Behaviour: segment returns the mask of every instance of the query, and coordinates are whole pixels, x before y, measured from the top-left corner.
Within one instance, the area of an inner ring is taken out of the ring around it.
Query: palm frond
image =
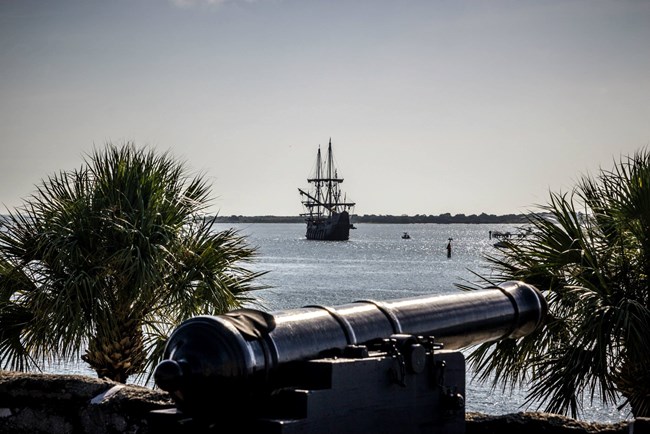
[[[247,267],[254,259],[256,250],[246,244],[246,239],[233,231],[215,231],[210,220],[200,215],[209,207],[210,189],[204,176],[188,176],[186,165],[173,158],[169,152],[160,153],[128,143],[119,146],[110,144],[87,155],[81,169],[56,174],[47,178],[17,212],[10,214],[0,235],[0,258],[6,266],[0,279],[5,302],[0,308],[0,319],[7,328],[0,336],[0,351],[9,365],[27,368],[31,360],[78,357],[86,344],[90,346],[84,356],[99,373],[122,379],[139,368],[139,356],[131,354],[120,362],[120,351],[144,351],[143,342],[152,356],[158,354],[159,333],[197,313],[221,313],[239,306],[250,299],[247,293],[258,288],[254,281],[264,273],[251,271]],[[29,318],[21,324],[11,325],[20,318]],[[98,366],[106,359],[112,359],[110,365]]]
[[[544,326],[533,334],[517,341],[485,344],[474,350],[467,359],[477,370],[480,379],[512,385],[532,380],[528,403],[543,403],[547,411],[577,415],[585,398],[613,402],[621,399],[621,393],[632,405],[636,415],[643,415],[650,406],[647,393],[642,385],[635,386],[630,379],[650,357],[650,339],[647,332],[650,322],[650,295],[648,278],[650,271],[650,154],[643,150],[628,159],[623,159],[610,171],[602,171],[597,179],[585,176],[571,193],[551,193],[548,204],[527,216],[531,235],[522,243],[511,244],[486,257],[489,267],[489,275],[479,280],[498,283],[509,280],[522,280],[542,290],[549,306],[548,317]],[[472,289],[470,285],[464,285],[464,289]]]

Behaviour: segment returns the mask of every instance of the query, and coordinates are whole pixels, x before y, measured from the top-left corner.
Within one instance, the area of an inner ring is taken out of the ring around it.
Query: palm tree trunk
[[[99,378],[107,378],[116,382],[125,383],[130,375],[141,372],[145,361],[142,331],[138,321],[127,319],[123,321],[115,321],[112,327],[99,326],[94,339],[90,342],[87,351],[81,358],[97,373]]]
[[[621,395],[626,399],[630,406],[632,413],[635,418],[644,417],[650,417],[650,373],[647,362],[639,362],[635,363],[627,359],[619,371],[616,375],[614,380]]]

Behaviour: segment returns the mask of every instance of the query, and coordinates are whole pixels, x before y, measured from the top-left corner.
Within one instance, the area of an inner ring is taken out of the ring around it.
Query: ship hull
[[[329,218],[317,221],[308,219],[307,224],[306,238],[312,240],[345,241],[349,239],[350,221],[349,214],[346,210],[338,214],[334,214]]]

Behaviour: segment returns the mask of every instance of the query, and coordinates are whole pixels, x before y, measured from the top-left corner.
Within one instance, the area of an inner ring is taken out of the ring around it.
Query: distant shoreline
[[[459,223],[468,224],[524,224],[528,222],[524,214],[514,214],[498,215],[482,213],[478,215],[474,214],[469,215],[461,214],[452,215],[447,213],[436,216],[430,215],[417,215],[413,216],[403,215],[396,216],[392,215],[351,215],[352,224],[372,223],[407,224],[426,223],[449,224]],[[215,216],[214,218],[217,223],[304,223],[304,217],[298,216],[252,216],[233,215],[229,216]]]
[[[392,224],[414,224],[423,223],[446,224],[524,224],[529,223],[524,214],[514,214],[498,215],[482,213],[478,215],[474,214],[469,215],[461,214],[452,215],[447,213],[436,216],[430,215],[417,215],[413,216],[403,215],[352,215],[351,220],[352,224],[371,224],[375,223]],[[304,217],[298,216],[274,216],[270,215],[258,216],[244,216],[240,215],[222,216],[206,216],[206,218],[213,218],[216,223],[305,223]],[[2,227],[4,222],[9,220],[7,215],[0,215],[0,227]]]

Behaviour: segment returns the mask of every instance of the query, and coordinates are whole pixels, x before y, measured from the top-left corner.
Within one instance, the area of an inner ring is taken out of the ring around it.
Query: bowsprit
[[[444,433],[461,434],[465,432],[465,360],[461,349],[484,342],[519,338],[531,333],[544,322],[547,309],[546,301],[538,289],[524,283],[513,281],[475,291],[444,295],[423,296],[382,301],[362,300],[336,307],[312,306],[269,313],[251,309],[241,309],[217,316],[198,316],[181,323],[168,338],[163,359],[154,372],[155,383],[173,397],[175,408],[152,413],[152,426],[177,427],[176,431],[197,432],[311,433],[387,433]]]

